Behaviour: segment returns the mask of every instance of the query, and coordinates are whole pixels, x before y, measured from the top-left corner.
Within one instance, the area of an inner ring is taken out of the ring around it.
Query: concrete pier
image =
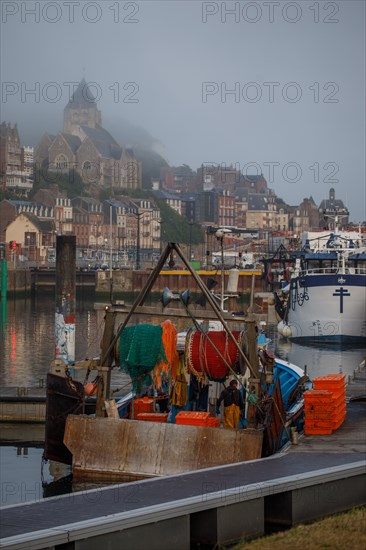
[[[57,550],[99,550],[100,548],[138,550],[145,548],[152,550],[190,549],[193,543],[208,544],[211,548],[234,542],[244,536],[265,534],[267,525],[275,521],[291,525],[355,507],[365,503],[366,471],[366,453],[345,452],[330,454],[319,453],[296,455],[287,453],[266,459],[124,484],[51,498],[31,503],[3,508],[1,514],[1,534],[0,547],[16,550],[52,549]]]

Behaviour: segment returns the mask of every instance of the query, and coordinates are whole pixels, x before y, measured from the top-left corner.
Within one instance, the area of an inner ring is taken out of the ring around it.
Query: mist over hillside
[[[151,183],[151,178],[158,178],[160,174],[160,167],[169,165],[165,159],[165,147],[160,141],[152,136],[146,129],[141,126],[136,126],[126,119],[121,117],[104,116],[102,120],[103,127],[108,131],[121,146],[126,147],[132,147],[136,156],[142,163],[142,183],[144,188],[149,188]],[[21,113],[19,118],[15,113],[13,119],[5,121],[13,124],[17,123],[20,139],[22,145],[36,147],[45,132],[54,136],[63,129],[63,121],[62,114],[55,110],[50,110],[39,115],[36,110],[32,112],[28,110]]]

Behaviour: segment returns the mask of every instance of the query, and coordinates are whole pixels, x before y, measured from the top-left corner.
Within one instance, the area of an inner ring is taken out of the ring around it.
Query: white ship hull
[[[307,274],[291,279],[287,312],[278,330],[285,336],[294,340],[301,339],[331,341],[366,342],[366,274]]]

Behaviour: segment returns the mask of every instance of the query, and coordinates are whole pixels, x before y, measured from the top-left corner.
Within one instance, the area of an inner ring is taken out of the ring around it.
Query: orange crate
[[[343,403],[344,405],[346,402],[346,396],[345,392],[341,394],[339,394],[333,393],[333,400],[336,407]]]
[[[210,416],[210,412],[202,412],[184,411],[180,411],[176,416],[176,424],[192,425],[207,426]]]
[[[326,406],[320,407],[305,407],[304,410],[305,418],[318,418],[325,417],[334,418],[346,412],[346,403],[341,403],[336,407],[332,406],[324,407]]]
[[[322,380],[337,382],[335,383],[344,382],[345,384],[346,379],[346,375],[342,373],[338,373],[340,374],[330,374],[322,376],[317,377],[313,380],[315,380],[324,381]]]
[[[327,390],[309,390],[304,393],[305,404],[310,403],[328,403],[332,401],[332,392],[331,392]]]
[[[185,411],[180,411],[176,416],[176,418],[183,419],[187,419],[191,420],[200,421],[204,420],[205,421],[210,417],[210,413],[209,412],[205,412]]]
[[[210,413],[209,412],[199,411],[201,412],[193,411],[180,411],[176,416],[176,417],[185,418],[197,418],[206,419],[210,417]]]
[[[333,418],[332,421],[334,423],[338,423],[341,419],[343,422],[346,417],[346,413],[344,413],[339,415],[338,415]]]
[[[340,406],[341,406],[341,404],[345,405],[346,403],[346,394],[342,394],[344,395],[334,395],[333,398],[334,403],[336,408]]]
[[[333,420],[335,414],[331,411],[313,411],[309,413],[305,411],[305,421],[320,420]]]
[[[305,400],[304,407],[305,410],[320,410],[324,409],[327,410],[331,410],[335,408],[336,404],[334,400],[332,399],[331,399],[324,402],[322,401],[319,402],[311,400]]]
[[[152,398],[144,397],[143,398],[139,398],[134,400],[133,405],[134,409],[134,413],[135,419],[138,414],[143,413],[149,413],[154,411],[154,403]]]
[[[345,374],[329,374],[329,375],[318,377],[314,379],[314,389],[338,389],[346,386],[346,378]]]
[[[139,413],[136,417],[137,420],[149,421],[158,422],[167,422],[168,414],[169,413]]]
[[[327,403],[317,403],[312,401],[309,403],[305,403],[304,410],[307,411],[328,411],[326,412],[332,411],[335,409],[334,404],[335,403],[331,401]]]
[[[338,407],[335,407],[334,412],[334,416],[339,416],[341,414],[346,412],[346,405],[345,403],[341,403]]]

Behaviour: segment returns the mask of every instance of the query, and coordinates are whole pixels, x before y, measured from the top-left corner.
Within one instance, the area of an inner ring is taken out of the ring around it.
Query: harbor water
[[[54,357],[55,340],[54,335],[54,319],[55,305],[53,296],[39,296],[33,299],[27,298],[7,301],[6,305],[1,303],[0,350],[0,378],[2,387],[11,387],[30,388],[44,385],[51,361]],[[23,502],[28,502],[71,491],[89,489],[91,485],[71,486],[68,467],[56,464],[43,464],[42,457],[43,451],[44,425],[27,426],[0,424],[1,507]],[[365,351],[363,347],[332,345],[302,345],[293,343],[277,334],[276,325],[267,325],[266,334],[272,340],[269,348],[278,357],[306,369],[308,375],[312,379],[320,375],[343,372],[348,378],[363,360]],[[98,356],[103,326],[103,313],[95,311],[93,299],[84,296],[82,300],[77,300],[76,323],[76,361]],[[117,371],[113,373],[112,382],[113,387],[121,387],[127,383],[125,376]]]

